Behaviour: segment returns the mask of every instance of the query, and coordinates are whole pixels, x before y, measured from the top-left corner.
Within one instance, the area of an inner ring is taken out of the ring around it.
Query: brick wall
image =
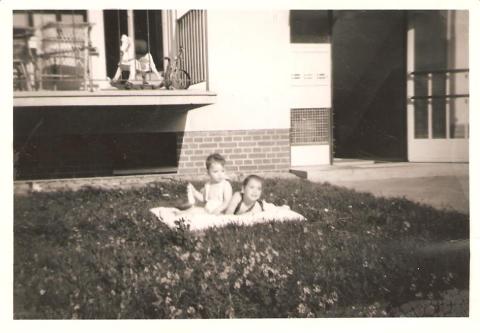
[[[290,167],[290,150],[289,129],[264,129],[260,130],[205,131],[185,132],[181,132],[177,133],[177,147],[178,173],[184,175],[198,175],[205,174],[205,160],[208,155],[215,152],[222,154],[227,159],[227,173],[250,173],[279,172],[288,171]]]

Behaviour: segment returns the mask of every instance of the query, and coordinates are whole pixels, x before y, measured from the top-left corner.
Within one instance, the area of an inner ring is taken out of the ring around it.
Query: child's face
[[[259,200],[262,192],[262,184],[259,180],[251,179],[247,184],[247,185],[243,187],[244,196],[250,201],[254,201]]]
[[[219,182],[225,179],[225,175],[224,166],[219,163],[212,163],[210,166],[209,170],[208,168],[208,173],[210,177],[211,180],[215,182]]]

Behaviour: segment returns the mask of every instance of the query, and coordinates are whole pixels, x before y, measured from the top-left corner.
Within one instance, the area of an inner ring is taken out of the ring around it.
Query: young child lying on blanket
[[[264,202],[259,200],[262,193],[263,179],[256,175],[250,175],[245,178],[243,182],[242,191],[238,192],[235,192],[225,212],[227,214],[233,214],[238,215],[251,212],[251,213],[260,212],[264,211]]]
[[[286,205],[278,206],[260,199],[262,194],[263,180],[262,178],[256,175],[249,175],[244,179],[242,189],[241,191],[234,194],[224,214],[229,214],[240,215],[248,213],[254,213],[283,210],[290,210],[290,207]]]
[[[207,156],[206,163],[207,172],[209,176],[209,180],[200,191],[196,190],[190,182],[187,186],[187,195],[189,200],[190,208],[179,213],[181,214],[189,214],[202,213],[219,214],[223,213],[228,206],[232,196],[232,186],[226,178],[225,171],[225,165],[226,161],[224,157],[217,153]]]

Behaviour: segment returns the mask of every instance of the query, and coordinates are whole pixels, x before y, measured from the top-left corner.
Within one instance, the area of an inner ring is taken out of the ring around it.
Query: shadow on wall
[[[14,110],[14,167],[16,180],[103,176],[109,176],[119,173],[142,173],[142,169],[153,173],[166,169],[173,170],[178,166],[177,141],[177,133],[185,130],[186,117],[189,106],[107,107],[90,106],[88,107],[71,107],[67,109],[59,107],[48,107],[23,108]]]
[[[405,73],[405,11],[378,11],[362,10],[344,11],[333,11],[332,41],[333,65],[332,69],[333,81],[333,89],[335,157],[350,158],[375,158],[404,160],[406,156]]]

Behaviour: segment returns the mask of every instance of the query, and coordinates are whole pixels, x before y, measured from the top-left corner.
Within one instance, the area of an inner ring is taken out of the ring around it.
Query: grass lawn
[[[307,217],[308,223],[272,223],[250,227],[230,226],[198,235],[185,230],[172,231],[156,220],[148,209],[158,206],[169,206],[184,195],[185,182],[168,181],[130,190],[105,190],[87,189],[76,192],[36,193],[14,198],[14,318],[125,318],[334,317],[401,316],[402,305],[420,301],[435,301],[469,289],[469,254],[447,252],[436,255],[421,255],[428,246],[469,237],[469,216],[455,212],[437,210],[402,199],[383,199],[328,185],[299,180],[268,179],[264,187],[264,199],[275,204],[286,204]],[[448,311],[440,311],[441,303],[431,303],[430,309],[417,315],[451,315]],[[468,315],[468,300],[460,311],[460,315]]]

